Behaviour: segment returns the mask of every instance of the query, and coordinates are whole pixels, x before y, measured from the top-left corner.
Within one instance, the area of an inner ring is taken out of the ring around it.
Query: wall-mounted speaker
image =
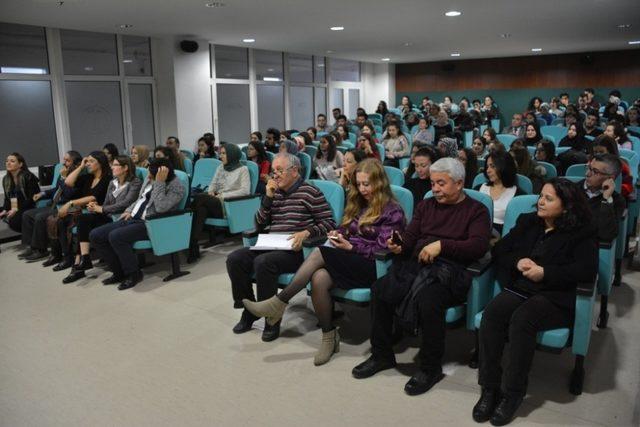
[[[580,57],[580,63],[583,65],[592,65],[594,61],[593,55],[589,54],[585,54],[581,56]]]
[[[451,62],[445,62],[441,64],[441,67],[442,71],[447,72],[451,72],[455,70],[455,64]]]
[[[188,53],[192,53],[197,51],[199,46],[197,42],[188,40],[184,40],[180,42],[180,46],[181,50]]]

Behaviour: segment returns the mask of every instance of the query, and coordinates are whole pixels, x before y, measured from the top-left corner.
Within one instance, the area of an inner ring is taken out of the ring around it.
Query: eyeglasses
[[[607,175],[611,175],[611,174],[604,171],[601,171],[595,168],[590,167],[592,166],[587,166],[587,170],[586,168],[587,173],[595,175],[601,175],[605,176]]]
[[[274,169],[269,176],[274,177],[277,175],[283,175],[289,170],[293,168],[293,166],[290,166],[284,169]]]

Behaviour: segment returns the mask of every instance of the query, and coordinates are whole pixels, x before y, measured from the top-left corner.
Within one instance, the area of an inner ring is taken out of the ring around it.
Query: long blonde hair
[[[135,167],[145,165],[142,167],[146,167],[146,165],[148,165],[149,156],[150,152],[149,147],[145,145],[137,145],[133,146],[133,150],[135,150],[138,156],[138,161]]]
[[[349,190],[347,193],[347,201],[342,222],[342,226],[346,227],[364,210],[359,220],[358,228],[374,223],[380,216],[386,204],[390,201],[395,200],[391,190],[388,178],[381,162],[377,159],[369,158],[358,163],[352,174],[352,178],[349,182]],[[356,177],[358,172],[369,174],[369,182],[372,188],[372,196],[369,202],[362,196],[358,190]]]

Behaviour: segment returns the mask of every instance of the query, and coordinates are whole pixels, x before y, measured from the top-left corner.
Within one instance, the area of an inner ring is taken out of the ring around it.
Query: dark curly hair
[[[562,203],[563,208],[563,212],[560,217],[555,220],[554,226],[556,230],[565,231],[576,229],[591,223],[592,217],[587,198],[583,189],[577,184],[565,178],[553,178],[544,185],[551,185]]]

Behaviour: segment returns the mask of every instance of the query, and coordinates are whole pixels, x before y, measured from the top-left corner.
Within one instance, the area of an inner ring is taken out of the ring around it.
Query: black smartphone
[[[392,241],[395,245],[402,245],[403,241],[401,236],[399,232],[396,230],[394,230],[391,237]]]

